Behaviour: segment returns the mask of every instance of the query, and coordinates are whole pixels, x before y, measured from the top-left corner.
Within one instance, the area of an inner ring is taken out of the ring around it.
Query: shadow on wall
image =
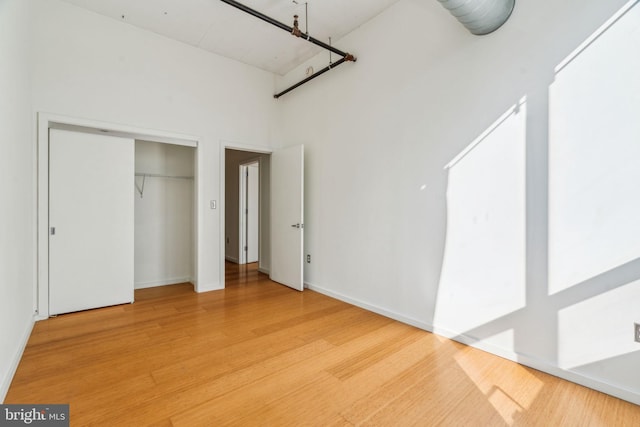
[[[640,8],[634,0],[622,9],[555,69],[554,81],[548,86],[531,90],[446,167],[448,174],[446,243],[433,322],[435,332],[514,357],[526,364],[553,365],[636,395],[640,389],[640,344],[633,341],[633,324],[640,321],[640,200],[638,196],[640,145],[640,82],[636,76],[640,66]],[[525,410],[532,402],[515,400],[514,412]],[[545,132],[540,132],[541,122],[547,120]]]

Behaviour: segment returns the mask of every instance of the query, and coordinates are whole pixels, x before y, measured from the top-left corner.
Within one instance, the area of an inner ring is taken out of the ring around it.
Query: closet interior
[[[134,281],[136,289],[187,282],[193,282],[195,274],[195,234],[194,205],[195,189],[194,180],[195,148],[191,147],[149,141],[135,140],[135,221],[134,252],[135,256]]]

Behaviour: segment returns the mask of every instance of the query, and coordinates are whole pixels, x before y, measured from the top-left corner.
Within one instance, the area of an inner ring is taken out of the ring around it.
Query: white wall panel
[[[303,143],[307,149],[305,249],[314,262],[305,265],[305,281],[316,289],[440,333],[640,403],[638,376],[620,374],[639,358],[640,345],[634,343],[629,312],[637,309],[637,302],[621,297],[634,294],[640,274],[636,198],[632,183],[636,183],[637,133],[637,37],[640,24],[634,11],[613,22],[608,30],[597,35],[575,61],[585,66],[558,72],[558,66],[628,2],[519,0],[509,21],[495,33],[480,37],[470,35],[435,1],[403,0],[335,44],[350,46],[359,61],[344,65],[282,97],[285,146]],[[524,98],[527,104],[454,166],[445,167]],[[602,341],[582,338],[596,318],[601,332],[620,340],[611,354],[596,352]],[[300,80],[309,64],[318,69],[327,64],[327,55],[320,55],[277,81],[278,89]],[[575,359],[568,345],[578,343],[587,359]],[[614,334],[623,324],[605,321],[625,312],[625,330]],[[552,192],[566,188],[573,194]],[[573,339],[565,335],[575,328]]]
[[[0,211],[0,402],[2,402],[19,361],[23,347],[26,343],[33,324],[35,277],[35,213],[34,172],[35,154],[32,129],[34,124],[31,108],[32,95],[30,78],[31,62],[29,44],[31,3],[21,0],[3,0],[0,5],[0,194],[2,207]]]

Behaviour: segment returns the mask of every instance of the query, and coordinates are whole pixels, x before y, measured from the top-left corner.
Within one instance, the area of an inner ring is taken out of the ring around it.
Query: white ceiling
[[[289,34],[285,31],[246,13],[219,0],[64,0],[69,3],[214,53],[240,61],[277,74],[284,74],[324,49]],[[293,26],[293,14],[299,14],[300,28],[304,33],[307,24],[310,36],[328,43],[330,36],[334,42],[371,19],[398,0],[308,0],[308,24],[305,23],[305,0],[297,0],[298,5],[292,0],[237,0],[241,3],[289,26]],[[335,47],[343,51],[357,54],[357,46],[343,46],[339,43],[334,43]]]

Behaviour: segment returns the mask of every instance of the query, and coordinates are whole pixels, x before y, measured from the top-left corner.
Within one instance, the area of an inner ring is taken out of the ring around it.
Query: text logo
[[[28,404],[23,405],[11,404],[5,405],[0,405],[0,427],[21,426],[54,427],[69,427],[69,404],[34,405]]]

